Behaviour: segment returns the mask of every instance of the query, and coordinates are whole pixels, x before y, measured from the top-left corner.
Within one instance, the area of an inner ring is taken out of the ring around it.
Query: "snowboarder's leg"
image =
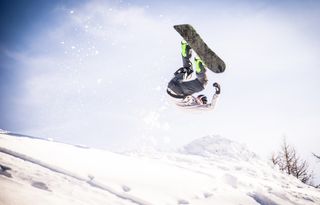
[[[194,61],[196,68],[196,75],[197,79],[203,84],[204,87],[206,85],[208,80],[207,79],[206,73],[206,69],[202,61],[199,57],[195,57]]]
[[[182,57],[183,67],[190,68],[191,68],[192,71],[192,64],[190,60],[190,59],[192,55],[192,50],[191,48],[185,40],[182,40],[181,43],[181,53]]]

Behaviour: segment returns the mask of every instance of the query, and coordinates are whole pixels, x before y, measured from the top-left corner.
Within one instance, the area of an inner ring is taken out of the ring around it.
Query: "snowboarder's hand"
[[[182,67],[178,69],[174,74],[175,75],[177,75],[181,73],[186,73],[187,71],[188,70],[184,67]]]
[[[219,84],[216,82],[213,84],[214,89],[215,87],[216,93],[216,94],[220,94],[221,89]]]

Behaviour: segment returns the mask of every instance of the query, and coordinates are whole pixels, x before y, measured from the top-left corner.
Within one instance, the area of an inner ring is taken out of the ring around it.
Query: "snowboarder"
[[[173,99],[175,99],[177,105],[181,107],[199,109],[213,109],[220,93],[220,86],[218,83],[214,83],[213,86],[215,88],[215,92],[210,103],[208,103],[207,97],[204,95],[193,96],[193,94],[197,93],[203,90],[207,84],[208,80],[206,74],[206,69],[202,61],[199,57],[195,57],[194,61],[196,69],[196,78],[192,80],[188,80],[192,77],[193,70],[192,65],[190,59],[192,55],[192,50],[185,40],[182,40],[181,43],[183,67],[179,68],[174,74],[174,76],[170,82],[168,83],[167,92]]]

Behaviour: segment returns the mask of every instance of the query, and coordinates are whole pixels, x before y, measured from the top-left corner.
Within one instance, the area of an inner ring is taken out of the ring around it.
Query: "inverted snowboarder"
[[[215,92],[212,98],[210,103],[205,95],[198,95],[193,95],[205,89],[208,81],[206,74],[206,69],[202,61],[199,57],[194,57],[194,62],[196,70],[196,78],[192,80],[189,80],[194,72],[190,59],[192,55],[192,49],[184,39],[181,43],[183,67],[179,68],[174,74],[174,76],[168,84],[167,93],[174,99],[176,104],[181,107],[193,109],[214,109],[217,100],[220,93],[220,86],[218,83],[214,83],[213,86],[215,88]]]
[[[210,49],[197,32],[191,25],[187,24],[183,24],[179,25],[174,25],[174,29],[185,39],[181,42],[182,52],[183,67],[177,70],[174,74],[174,76],[170,82],[168,83],[167,92],[173,99],[175,99],[177,105],[183,107],[187,108],[202,109],[213,109],[220,93],[220,86],[218,83],[214,83],[213,86],[215,88],[215,92],[210,102],[208,103],[207,97],[203,95],[194,96],[195,94],[203,90],[207,84],[206,67],[210,70],[215,73],[224,73],[226,66],[223,60],[214,52]],[[192,49],[197,55],[194,60],[196,71],[196,78],[192,80],[189,80],[193,72],[193,68],[190,59],[192,55]]]

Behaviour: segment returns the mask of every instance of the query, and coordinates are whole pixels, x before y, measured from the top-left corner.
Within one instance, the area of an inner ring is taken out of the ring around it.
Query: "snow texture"
[[[0,134],[0,204],[8,205],[41,204],[59,204],[63,205],[86,204],[94,205],[105,204],[138,204],[143,205],[160,204],[174,204],[182,205],[191,204],[256,205],[313,205],[320,204],[320,190],[306,185],[293,177],[288,176],[273,168],[266,162],[260,159],[242,145],[218,136],[208,136],[194,141],[182,148],[180,152],[170,153],[157,152],[151,155],[147,153],[118,154],[86,147],[69,145],[52,141],[6,134]]]

